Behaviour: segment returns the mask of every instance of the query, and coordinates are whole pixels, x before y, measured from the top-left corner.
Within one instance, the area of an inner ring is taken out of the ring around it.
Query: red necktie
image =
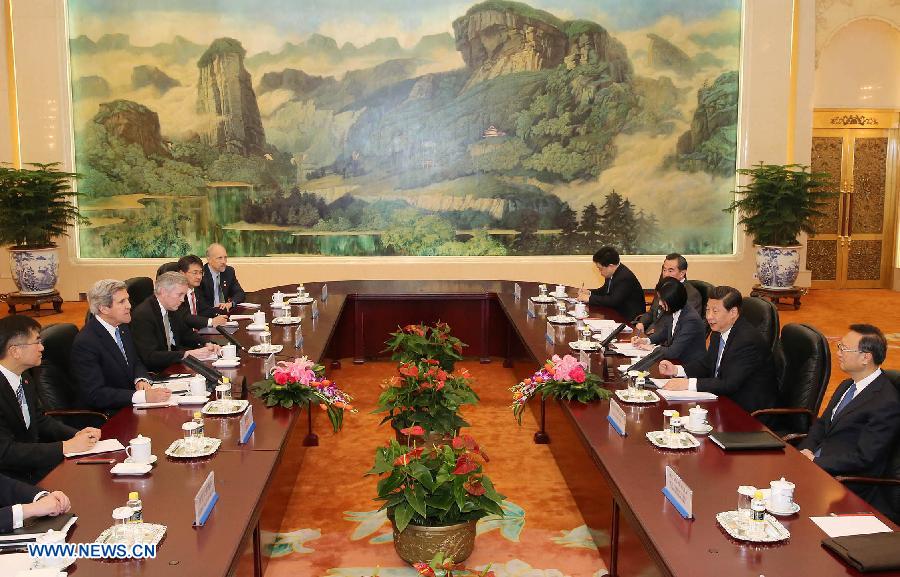
[[[191,312],[191,314],[195,315],[197,314],[196,305],[195,294],[193,290],[193,288],[190,292],[190,296],[189,300]]]

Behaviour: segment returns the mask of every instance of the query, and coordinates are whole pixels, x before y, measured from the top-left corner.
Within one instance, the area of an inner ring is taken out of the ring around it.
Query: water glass
[[[544,284],[539,284],[538,288],[539,290],[540,297],[546,297],[547,295],[547,286]]]
[[[265,330],[259,333],[260,344],[264,350],[268,350],[271,344],[271,334],[269,330]]]
[[[559,316],[566,316],[567,310],[565,302],[559,300],[556,304],[557,311]]]
[[[128,522],[134,511],[129,507],[119,507],[114,509],[112,515],[114,522],[112,534],[112,540],[116,543],[122,543],[128,545],[133,544],[133,531],[134,525]]]
[[[223,384],[216,386],[216,396],[217,400],[223,401],[232,399],[232,390],[230,384]]]

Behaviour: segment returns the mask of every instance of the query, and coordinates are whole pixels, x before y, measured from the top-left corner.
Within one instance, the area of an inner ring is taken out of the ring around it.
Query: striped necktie
[[[719,369],[724,350],[726,343],[725,339],[720,336],[720,341],[719,343],[717,357],[715,371],[715,377],[718,377],[719,373]]]
[[[26,398],[24,392],[25,381],[23,377],[20,383],[20,386],[18,387],[16,392],[17,400],[21,408],[26,429],[30,428],[30,415]]]
[[[118,346],[122,355],[128,365],[128,360],[127,355],[125,351],[123,340],[122,340],[120,328],[117,326],[115,329],[115,339]]]

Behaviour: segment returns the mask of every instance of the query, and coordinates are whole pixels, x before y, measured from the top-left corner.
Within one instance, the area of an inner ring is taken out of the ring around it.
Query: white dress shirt
[[[879,377],[882,373],[881,368],[877,369],[871,374],[858,382],[855,383],[855,393],[853,399],[848,404],[848,406],[858,397],[869,384]],[[836,411],[844,397],[851,389],[849,386],[836,405],[832,412],[831,418],[833,419]]]
[[[97,315],[95,317],[110,335],[114,342],[116,342],[116,334],[117,327],[112,326]],[[135,404],[146,403],[146,394],[144,390],[134,391],[132,398],[132,403]],[[135,379],[134,383],[137,384],[138,382],[147,379]]]
[[[0,372],[5,376],[11,387],[14,397],[18,398],[18,391],[21,385],[21,375],[16,374],[11,371],[1,364],[0,365]],[[29,425],[30,415],[25,414],[26,409],[20,405],[23,414],[23,418],[26,422],[26,425]]]
[[[15,504],[11,506],[13,522],[12,530],[22,528],[24,524],[24,512],[21,504]],[[36,502],[37,501],[45,496],[49,495],[49,492],[45,491],[41,491],[36,494],[32,502]]]

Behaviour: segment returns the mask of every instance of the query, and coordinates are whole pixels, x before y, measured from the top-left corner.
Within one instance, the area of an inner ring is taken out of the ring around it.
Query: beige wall
[[[792,69],[792,2],[781,0],[745,1],[739,131],[739,166],[747,166],[762,160],[769,163],[808,162],[811,130],[812,79],[815,47],[815,0],[797,0],[798,12],[796,47],[798,57]],[[282,283],[328,279],[499,278],[594,286],[600,283],[588,257],[559,257],[437,258],[401,257],[333,258],[323,257],[245,258],[232,260],[243,285],[250,290]],[[12,9],[22,159],[33,162],[62,161],[67,168],[73,167],[69,113],[70,102],[67,76],[64,7],[63,0],[11,0]],[[152,275],[160,260],[89,260],[77,258],[74,239],[62,240],[59,288],[65,299],[74,299],[97,279]],[[690,258],[690,276],[749,290],[753,282],[755,255],[743,233],[737,236],[735,255]],[[644,286],[653,286],[659,274],[660,256],[626,257],[625,262],[636,271]],[[0,291],[13,290],[6,263],[0,264]],[[0,161],[10,160],[10,150],[0,147]],[[808,274],[801,276],[799,284],[808,284]],[[0,120],[0,130],[9,123],[9,118]],[[0,116],[7,114],[7,106],[0,106]]]

